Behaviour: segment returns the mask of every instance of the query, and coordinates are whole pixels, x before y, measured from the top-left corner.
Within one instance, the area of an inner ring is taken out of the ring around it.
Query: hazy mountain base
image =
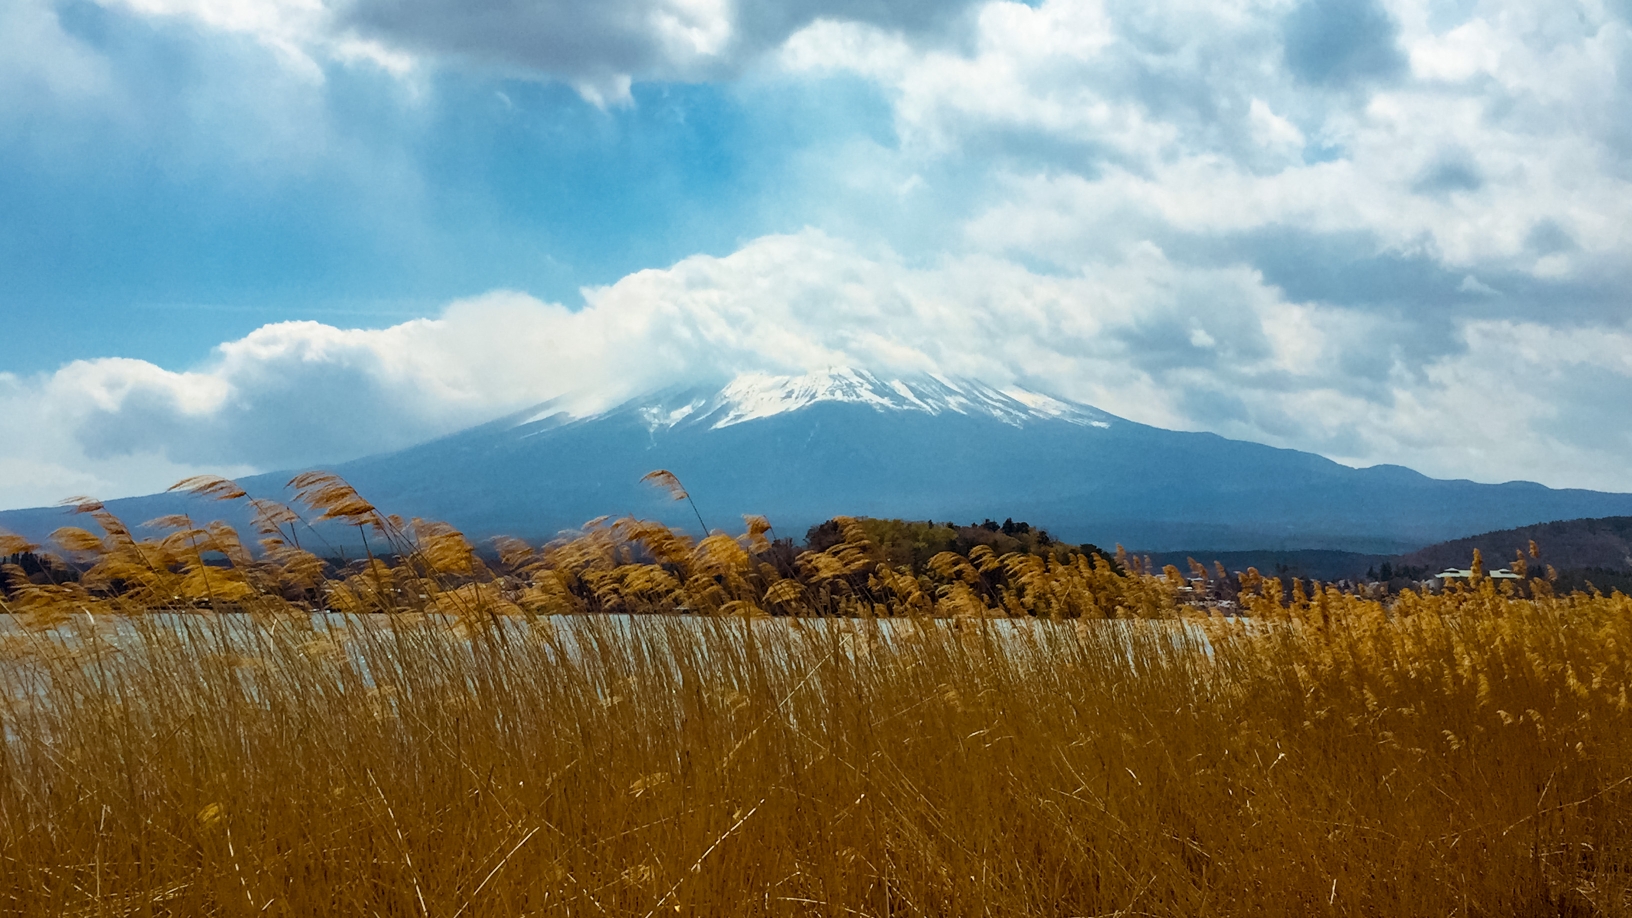
[[[1227,571],[1240,572],[1254,567],[1266,576],[1335,582],[1339,581],[1360,582],[1367,580],[1367,571],[1374,571],[1383,564],[1397,562],[1401,556],[1314,549],[1293,551],[1245,551],[1223,552],[1198,549],[1178,552],[1131,552],[1138,557],[1149,558],[1156,570],[1170,564],[1188,571],[1188,562],[1193,559],[1211,569],[1215,563],[1223,565]],[[1465,567],[1469,560],[1464,557],[1459,564]]]

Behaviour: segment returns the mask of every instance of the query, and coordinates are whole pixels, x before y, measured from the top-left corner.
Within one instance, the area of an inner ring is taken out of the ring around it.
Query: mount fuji
[[[989,517],[1025,519],[1063,539],[1147,550],[1334,549],[1392,554],[1471,534],[1553,520],[1632,513],[1632,494],[1553,489],[1523,481],[1496,485],[1432,479],[1399,465],[1354,469],[1310,453],[1138,424],[1086,406],[1031,391],[932,375],[886,378],[859,370],[836,369],[799,376],[742,375],[720,388],[664,390],[585,417],[548,403],[434,441],[332,467],[386,512],[448,521],[475,538],[503,534],[538,539],[601,516],[632,514],[696,530],[692,509],[639,482],[644,473],[663,467],[680,477],[708,526],[738,531],[743,513],[764,514],[782,535],[800,536],[809,525],[840,514],[968,522]],[[111,501],[108,508],[134,522],[187,508],[196,515],[221,513],[222,505],[186,506],[190,498],[167,494]],[[0,512],[0,528],[38,537],[67,521],[61,508]],[[252,494],[282,498],[286,472],[240,480]]]

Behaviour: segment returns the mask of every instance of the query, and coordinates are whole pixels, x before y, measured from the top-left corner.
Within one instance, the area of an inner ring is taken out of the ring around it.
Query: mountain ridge
[[[576,417],[563,409],[561,399],[552,399],[499,420],[519,427],[565,415],[571,422],[635,411],[654,429],[703,424],[718,429],[795,411],[823,402],[858,404],[882,411],[916,411],[934,415],[946,413],[989,416],[1017,426],[1030,421],[1062,420],[1075,424],[1105,428],[1122,419],[1092,407],[1018,386],[996,387],[972,379],[924,373],[884,379],[868,371],[840,367],[788,377],[755,372],[737,375],[720,387],[696,386],[671,387],[626,401],[608,409]]]
[[[716,389],[665,390],[589,415],[576,415],[556,400],[427,443],[332,466],[386,512],[447,521],[477,538],[501,534],[544,539],[601,515],[637,515],[692,529],[696,520],[638,479],[651,469],[666,468],[681,477],[711,527],[735,529],[742,514],[764,514],[783,531],[796,532],[836,515],[962,520],[1028,518],[1064,539],[1143,550],[1340,550],[1392,555],[1467,535],[1551,520],[1632,514],[1632,495],[1550,488],[1524,481],[1492,485],[1433,479],[1399,465],[1354,469],[1317,455],[1201,433],[1163,430],[1030,390],[927,375],[891,378],[840,368],[793,378],[746,374]],[[109,501],[109,507],[135,523],[189,506],[178,494]],[[0,526],[35,537],[65,522],[61,509],[0,512]],[[280,499],[287,472],[243,478],[251,494]]]

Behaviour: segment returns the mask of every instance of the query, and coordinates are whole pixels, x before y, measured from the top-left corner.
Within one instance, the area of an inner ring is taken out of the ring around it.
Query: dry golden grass
[[[1182,617],[1172,579],[1023,557],[949,559],[921,577],[872,562],[857,535],[785,575],[761,569],[762,530],[692,542],[660,527],[623,521],[539,552],[511,543],[493,568],[448,528],[389,520],[330,479],[315,511],[368,526],[391,550],[341,576],[295,547],[289,519],[266,557],[250,558],[229,532],[174,519],[170,538],[141,543],[103,519],[105,535],[63,534],[88,568],[79,584],[31,585],[12,596],[0,657],[0,912],[34,915],[1058,915],[1618,915],[1632,912],[1631,600],[1618,595],[1517,598],[1486,582],[1446,596],[1402,596],[1390,606],[1321,590],[1286,600],[1273,582],[1252,590],[1250,621]],[[695,615],[547,614],[687,608]],[[768,617],[765,612],[838,611],[855,617]]]

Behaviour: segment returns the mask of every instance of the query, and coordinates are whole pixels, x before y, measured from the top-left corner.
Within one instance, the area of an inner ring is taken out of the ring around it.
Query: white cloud
[[[182,17],[212,29],[251,36],[281,53],[291,68],[321,80],[323,60],[368,61],[402,77],[411,74],[424,62],[453,63],[483,70],[566,81],[597,106],[629,104],[631,83],[638,80],[699,80],[734,74],[803,25],[825,18],[873,22],[896,32],[938,33],[957,21],[968,1],[878,4],[851,0],[607,0],[591,4],[560,0],[493,0],[477,10],[450,0],[98,0],[149,16]]]
[[[1041,211],[1016,222],[1030,233],[1051,218],[1071,225],[1058,245],[1126,244],[1127,232],[1085,239],[1083,231],[1114,211],[1184,232],[1208,235],[1275,225],[1315,234],[1369,233],[1382,251],[1425,251],[1457,271],[1513,270],[1563,280],[1614,276],[1632,244],[1632,108],[1623,75],[1632,67],[1632,26],[1595,3],[1545,5],[1489,0],[1456,22],[1425,0],[1394,0],[1362,17],[1384,50],[1341,48],[1361,70],[1397,51],[1410,66],[1347,85],[1340,67],[1314,86],[1289,60],[1289,15],[1305,30],[1324,26],[1299,3],[1247,1],[1122,6],[1095,0],[1047,0],[1037,5],[991,0],[965,14],[961,4],[874,4],[844,0],[773,4],[742,0],[623,0],[600,4],[498,0],[476,15],[447,0],[106,0],[149,15],[184,16],[212,28],[256,37],[316,79],[323,71],[313,58],[367,59],[406,74],[418,59],[565,80],[596,106],[629,105],[636,81],[713,79],[733,75],[766,54],[782,72],[801,79],[848,72],[876,83],[892,103],[904,176],[937,159],[971,157],[982,161],[980,186],[1017,177],[1032,190],[1061,188],[1091,210],[1063,215],[1053,195],[998,205],[1005,221],[1019,208]],[[1538,227],[1570,243],[1537,247]]]
[[[1097,3],[1047,3],[1035,8],[1016,3],[997,2],[983,5],[976,24],[977,46],[972,55],[941,48],[918,49],[905,37],[862,22],[820,21],[792,36],[781,51],[781,65],[793,73],[855,72],[887,86],[894,99],[897,128],[908,148],[940,153],[959,147],[971,134],[1033,132],[1082,143],[1108,146],[1123,155],[1143,160],[1156,155],[1176,138],[1174,129],[1150,118],[1136,99],[1115,97],[1094,84],[1094,62],[1116,38],[1109,20]]]
[[[214,30],[250,36],[278,53],[289,70],[312,82],[324,81],[322,58],[330,58],[344,62],[367,62],[403,78],[414,70],[414,56],[344,27],[334,6],[325,0],[99,0],[106,5],[120,7],[146,16],[185,18]]]
[[[1262,99],[1252,98],[1249,113],[1253,137],[1262,147],[1288,155],[1300,154],[1306,142],[1303,132],[1289,121],[1273,112]]]
[[[1320,451],[1360,463],[1397,461],[1442,475],[1632,489],[1632,444],[1623,433],[1632,422],[1632,334],[1606,328],[1556,329],[1533,323],[1470,320],[1441,331],[1449,346],[1417,360],[1401,351],[1401,337],[1423,333],[1358,311],[1289,301],[1250,267],[1188,268],[1146,243],[1073,275],[1040,275],[1007,260],[977,254],[911,266],[887,250],[866,251],[816,231],[758,239],[725,258],[694,256],[666,269],[642,271],[586,293],[587,306],[576,312],[517,293],[499,292],[450,304],[440,316],[373,330],[339,329],[312,322],[274,324],[221,346],[207,365],[179,373],[134,360],[81,361],[41,378],[0,377],[1,466],[15,471],[3,501],[36,504],[88,489],[109,496],[154,490],[204,467],[237,473],[329,462],[403,446],[559,395],[581,414],[675,382],[716,380],[743,371],[786,373],[843,365],[898,372],[934,371],[1041,388],[1150,424],[1197,429]],[[1582,411],[1594,412],[1593,424],[1576,424]]]
[[[83,104],[105,98],[114,91],[114,81],[103,61],[93,52],[63,30],[51,6],[41,0],[13,0],[0,7],[0,119],[69,104]]]
[[[1083,0],[1048,0],[1036,7],[997,2],[983,6],[972,50],[924,47],[865,23],[821,22],[794,35],[782,51],[781,64],[793,73],[851,72],[873,80],[890,95],[904,151],[919,158],[999,153],[990,172],[1015,192],[969,227],[971,242],[1008,251],[1047,250],[1068,267],[1090,252],[1163,230],[1206,236],[1277,227],[1313,234],[1365,233],[1378,251],[1424,252],[1450,269],[1518,271],[1553,280],[1619,277],[1632,246],[1632,143],[1610,111],[1631,116],[1622,72],[1632,63],[1632,26],[1588,6],[1580,9],[1488,2],[1469,21],[1434,31],[1425,3],[1393,2],[1401,45],[1412,63],[1410,72],[1356,89],[1309,86],[1281,63],[1280,6],[1224,3],[1182,10],[1169,3],[1145,16]]]
[[[1614,328],[1553,328],[1539,323],[1503,321],[1467,322],[1457,332],[1465,348],[1400,377],[1389,400],[1368,405],[1352,400],[1308,416],[1316,424],[1348,423],[1370,432],[1371,455],[1398,455],[1417,467],[1448,477],[1470,477],[1488,480],[1520,478],[1555,484],[1623,491],[1632,490],[1632,464],[1623,458],[1632,450],[1632,408],[1632,334]]]
[[[124,397],[140,387],[189,389],[187,380],[140,361],[113,360],[71,365],[46,378],[26,379],[0,372],[0,507],[35,506],[79,495],[122,495],[154,491],[189,475],[209,470],[233,474],[247,473],[254,467],[247,463],[192,463],[174,460],[155,450],[135,450],[102,458],[91,458],[75,434],[84,418],[101,408],[117,410]],[[197,406],[199,395],[208,400],[209,380],[196,379],[184,401]]]
[[[182,373],[135,361],[84,361],[35,379],[0,376],[0,502],[38,502],[78,490],[110,495],[150,490],[201,467],[236,470],[332,461],[404,445],[560,394],[582,411],[644,390],[739,372],[858,366],[1019,381],[1159,426],[1205,429],[1363,462],[1392,461],[1442,475],[1632,490],[1632,351],[1623,289],[1632,280],[1632,27],[1595,5],[1485,0],[1455,21],[1417,0],[1365,5],[1373,46],[1348,52],[1352,67],[1319,70],[1319,17],[1298,19],[1301,63],[1288,62],[1290,2],[1108,4],[1097,1],[983,2],[970,16],[945,5],[674,0],[490,4],[490,16],[439,0],[116,0],[146,15],[180,16],[276,48],[306,95],[280,84],[259,147],[334,153],[315,111],[326,58],[372,61],[398,74],[418,72],[421,60],[567,81],[599,106],[629,105],[637,80],[712,79],[737,73],[767,54],[770,82],[850,74],[876,86],[893,114],[895,138],[834,141],[855,160],[810,170],[822,194],[853,211],[827,221],[830,230],[764,237],[723,258],[694,257],[586,292],[580,311],[504,291],[451,303],[439,317],[370,331],[307,323],[268,326],[222,346],[208,364]],[[30,0],[0,11],[0,90],[28,83],[65,99],[113,91],[95,59]],[[1391,257],[1429,279],[1404,277],[1386,296],[1290,293],[1268,267],[1334,240],[1347,278]],[[863,243],[851,239],[912,237],[914,246]],[[8,62],[5,50],[56,49]],[[1569,302],[1582,289],[1600,298],[1583,306]]]

